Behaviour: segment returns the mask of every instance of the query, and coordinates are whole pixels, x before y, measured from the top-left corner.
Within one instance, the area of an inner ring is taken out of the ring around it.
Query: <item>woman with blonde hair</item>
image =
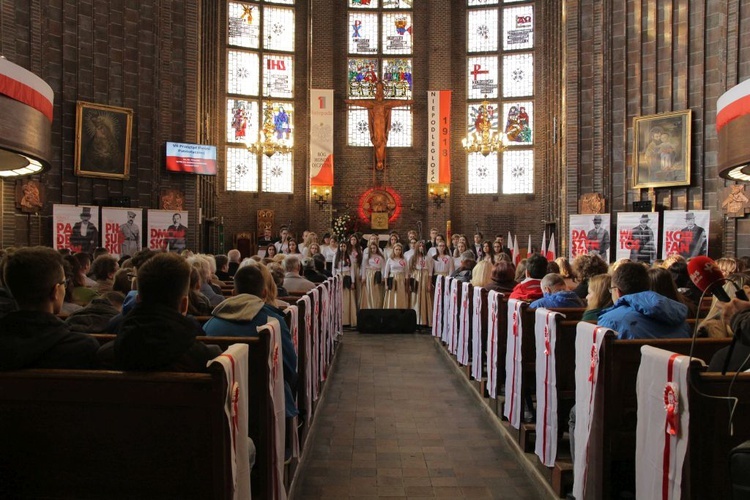
[[[559,273],[565,281],[567,289],[572,290],[577,286],[574,273],[572,267],[570,263],[566,257],[560,256],[553,261],[558,265],[559,269]]]
[[[483,259],[475,265],[472,271],[472,275],[471,284],[476,287],[486,287],[492,280],[492,273],[494,264],[491,260]]]
[[[737,269],[738,267],[736,259],[729,257],[724,257],[717,260],[716,263],[719,268],[722,272],[725,278],[734,273],[738,272]]]
[[[587,307],[582,317],[582,321],[597,321],[598,317],[602,310],[613,305],[612,297],[610,292],[611,278],[610,274],[599,274],[589,278],[588,282]]]
[[[420,240],[416,245],[414,252],[409,262],[409,275],[414,284],[411,288],[411,308],[416,311],[418,325],[431,326],[433,298],[432,285],[433,265],[434,259],[428,257],[425,242]]]
[[[387,260],[384,268],[383,277],[386,283],[386,288],[383,309],[405,309],[410,307],[410,297],[409,282],[407,278],[408,264],[403,255],[403,245],[397,242],[392,246],[391,255]]]

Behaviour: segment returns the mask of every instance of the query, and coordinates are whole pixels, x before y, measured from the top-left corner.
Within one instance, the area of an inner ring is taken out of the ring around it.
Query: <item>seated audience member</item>
[[[560,274],[560,269],[558,265],[555,261],[548,261],[547,266],[547,274]]]
[[[535,300],[540,298],[544,295],[541,286],[541,280],[546,274],[548,261],[544,256],[537,254],[532,254],[527,260],[526,264],[525,279],[518,284],[511,293],[510,298],[525,300]]]
[[[264,281],[265,293],[264,302],[273,308],[283,317],[285,309],[291,305],[287,302],[278,298],[278,288],[275,283],[275,280],[270,270],[264,265],[260,264],[257,266],[260,270]]]
[[[534,308],[568,308],[583,307],[583,301],[576,295],[574,291],[567,289],[564,279],[559,274],[553,273],[549,273],[543,277],[540,284],[543,293],[543,297],[532,302],[529,307]]]
[[[239,266],[241,259],[241,252],[237,249],[232,249],[227,252],[228,264],[228,271],[227,271],[230,276],[234,276]]]
[[[716,264],[721,271],[725,278],[734,273],[738,273],[738,264],[736,259],[729,257],[724,257],[717,260]]]
[[[585,298],[588,294],[588,280],[595,275],[604,274],[608,273],[608,264],[597,255],[581,254],[574,259],[572,266],[578,284],[574,291],[581,298]]]
[[[267,265],[268,269],[271,273],[275,283],[277,287],[277,291],[278,297],[288,297],[288,292],[283,286],[285,275],[283,268],[278,262],[272,262]]]
[[[722,315],[724,308],[724,304],[714,297],[709,311],[705,318],[700,322],[698,328],[699,336],[714,338],[725,338],[733,336],[730,327],[730,322],[723,319]],[[729,275],[727,279],[731,281],[724,284],[723,287],[730,299],[735,298],[737,291],[735,285],[743,290],[746,295],[750,296],[750,276],[743,273]]]
[[[476,265],[476,261],[473,252],[467,251],[461,255],[461,265],[449,276],[461,282],[470,282],[472,278],[472,271]],[[442,241],[440,244],[444,244]]]
[[[71,273],[71,280],[72,290],[71,292],[72,302],[82,307],[88,304],[90,300],[97,296],[97,293],[87,285],[86,277],[81,266],[81,261],[85,261],[85,257],[77,258],[76,255],[69,255],[64,257],[65,261],[70,265]]]
[[[664,268],[658,267],[648,269],[648,273],[650,284],[650,290],[651,290],[673,300],[683,303],[688,309],[688,317],[692,318],[696,317],[697,308],[693,302],[687,299],[679,293],[671,273]]]
[[[586,297],[587,302],[587,306],[582,318],[583,321],[597,321],[600,314],[603,310],[613,305],[612,298],[610,291],[611,282],[611,278],[609,274],[601,274],[589,278],[588,289],[589,291]]]
[[[91,269],[92,259],[89,253],[82,252],[78,252],[72,255],[79,262],[78,272],[80,272],[82,276],[83,284],[82,286],[91,287],[95,286],[95,281],[88,277]]]
[[[685,305],[649,290],[648,269],[639,263],[627,262],[619,265],[612,275],[612,297],[615,304],[600,313],[598,324],[619,333],[618,339],[661,338],[686,338],[690,336],[691,330],[686,321],[688,309]]]
[[[205,372],[207,362],[222,353],[218,346],[210,346],[196,340],[196,336],[204,334],[200,326],[194,319],[185,316],[188,309],[191,266],[181,256],[171,253],[159,253],[139,267],[137,277],[138,294],[136,306],[124,317],[115,340],[101,347],[99,351],[100,361],[106,366],[113,360],[116,369],[139,371],[168,371]]]
[[[526,271],[527,259],[521,259],[515,269],[515,273],[514,280],[517,284],[523,281],[526,277]]]
[[[229,263],[227,255],[218,255],[214,257],[216,264],[217,269],[216,273],[216,277],[223,282],[227,282],[232,280],[232,277],[229,273]]]
[[[110,322],[121,310],[125,295],[119,292],[111,291],[103,293],[101,296],[95,298],[85,307],[73,313],[66,318],[65,321],[71,331],[85,333],[103,333],[107,331],[107,327]]]
[[[303,294],[315,287],[316,285],[312,282],[306,279],[300,275],[301,265],[299,258],[295,255],[289,255],[285,257],[283,262],[285,271],[284,288],[291,294]]]
[[[82,306],[81,306],[73,302],[73,289],[74,289],[72,268],[68,260],[68,256],[63,256],[63,267],[66,279],[65,288],[65,295],[63,304],[60,313],[63,317],[82,309]]]
[[[118,292],[123,293],[125,296],[132,291],[132,283],[135,277],[135,271],[131,268],[121,268],[116,272],[114,277],[113,282],[112,290]]]
[[[563,278],[565,280],[566,286],[569,290],[574,290],[577,285],[571,264],[567,258],[562,256],[555,259],[559,269],[559,273]]]
[[[25,368],[91,368],[95,366],[98,343],[93,337],[74,332],[56,315],[60,313],[64,299],[66,279],[61,255],[50,248],[38,247],[19,248],[7,257],[3,271],[3,280],[16,302],[18,310],[10,312],[0,319],[0,370],[11,370]]]
[[[730,325],[734,335],[739,335],[727,367],[727,372],[732,372],[745,371],[750,369],[750,346],[746,343],[750,338],[750,302],[734,298],[729,303],[723,304],[722,319]],[[729,345],[717,351],[710,360],[708,371],[722,371],[729,353]]]
[[[187,262],[198,270],[201,279],[200,292],[207,297],[210,303],[214,307],[223,301],[224,297],[219,292],[218,294],[210,284],[211,274],[211,265],[208,259],[202,255],[195,255],[188,258]]]
[[[9,255],[7,252],[0,250],[1,255],[0,256],[0,318],[4,316],[9,312],[17,310],[17,306],[4,281],[3,276],[3,271],[5,263]]]
[[[314,283],[321,283],[326,281],[326,276],[318,272],[315,267],[315,262],[311,257],[302,259],[303,274],[304,278]]]
[[[490,283],[485,286],[488,290],[493,290],[505,294],[510,294],[517,283],[516,283],[514,278],[515,274],[515,269],[512,263],[505,261],[499,261],[493,268]]]
[[[493,267],[493,262],[486,259],[484,259],[475,265],[472,271],[472,276],[471,283],[473,286],[484,287],[491,282]]]
[[[99,256],[104,255],[109,255],[110,253],[108,249],[104,247],[96,247],[93,253],[93,259],[96,260]]]
[[[690,278],[687,268],[687,263],[684,258],[678,260],[665,267],[672,276],[678,291],[682,296],[690,301],[697,307],[702,293],[700,289],[696,287]]]
[[[199,271],[195,267],[191,266],[190,281],[190,290],[188,295],[189,301],[188,310],[188,314],[194,316],[205,316],[210,314],[213,308],[208,298],[200,291],[201,285],[201,280]]]
[[[261,267],[256,265],[251,265],[240,268],[235,275],[234,284],[234,294],[213,310],[212,317],[203,325],[207,336],[258,337],[257,328],[266,324],[270,318],[276,318],[281,326],[282,348],[286,404],[286,417],[294,417],[297,413],[292,390],[296,385],[297,373],[296,374],[297,358],[289,330],[280,312],[265,301],[267,290]]]
[[[108,254],[104,254],[96,258],[91,265],[91,274],[95,281],[94,285],[91,288],[100,294],[113,290],[114,277],[119,268],[119,265],[116,258]]]
[[[327,278],[333,277],[331,271],[326,268],[326,257],[321,254],[315,254],[312,258],[314,262],[314,266],[316,271]]]

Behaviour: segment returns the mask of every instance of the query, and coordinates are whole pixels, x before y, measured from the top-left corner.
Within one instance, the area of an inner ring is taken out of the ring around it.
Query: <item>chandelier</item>
[[[487,101],[483,101],[479,108],[474,124],[474,132],[469,133],[462,141],[462,145],[467,153],[480,153],[484,156],[488,156],[491,153],[498,153],[503,151],[506,147],[503,133],[491,130],[490,114]]]
[[[288,122],[280,122],[280,128],[277,129],[273,114],[273,108],[267,104],[264,108],[262,129],[259,136],[263,136],[257,142],[247,145],[247,149],[252,153],[257,154],[263,154],[270,158],[277,153],[286,154],[291,152],[293,148],[289,136],[291,132]],[[286,115],[282,107],[280,114]],[[281,137],[274,137],[279,134]]]

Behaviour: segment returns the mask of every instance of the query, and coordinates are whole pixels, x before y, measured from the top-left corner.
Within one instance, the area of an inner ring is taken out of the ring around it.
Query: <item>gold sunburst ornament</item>
[[[247,24],[252,24],[253,20],[253,10],[256,8],[253,6],[246,5],[244,6],[243,7],[243,12],[240,18],[246,20]]]
[[[470,133],[462,141],[462,145],[467,153],[480,153],[484,156],[487,156],[491,153],[498,153],[503,151],[506,147],[504,140],[504,133],[492,130],[492,126],[490,118],[490,112],[487,101],[483,101],[478,110],[474,123],[474,131]]]

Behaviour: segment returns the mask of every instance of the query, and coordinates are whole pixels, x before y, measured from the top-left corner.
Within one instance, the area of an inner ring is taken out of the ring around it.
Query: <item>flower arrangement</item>
[[[333,232],[336,237],[338,241],[341,241],[354,231],[354,222],[352,218],[349,214],[344,214],[336,217],[333,221]]]

